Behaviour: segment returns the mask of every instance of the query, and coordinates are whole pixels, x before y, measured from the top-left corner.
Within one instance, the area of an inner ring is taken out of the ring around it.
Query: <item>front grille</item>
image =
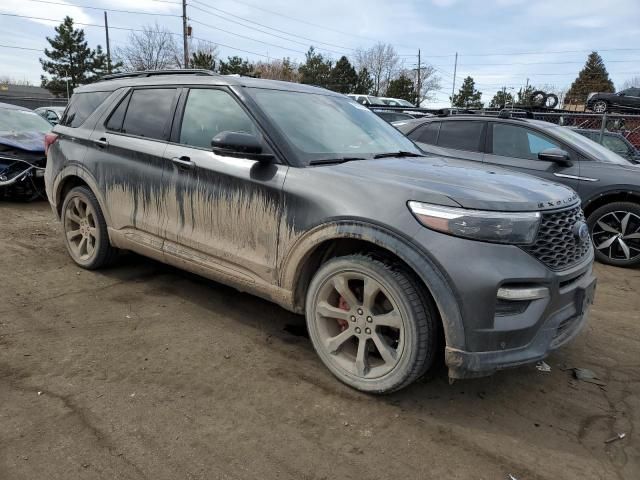
[[[581,242],[574,233],[574,225],[578,222],[586,220],[580,206],[571,209],[550,213],[543,213],[540,227],[534,244],[523,249],[536,258],[552,270],[561,270],[577,263],[587,255],[591,247],[591,243],[589,240]]]

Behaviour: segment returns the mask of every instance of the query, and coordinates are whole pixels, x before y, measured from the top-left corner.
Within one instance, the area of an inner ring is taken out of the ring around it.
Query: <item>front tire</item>
[[[106,223],[97,199],[91,190],[83,186],[77,186],[68,192],[63,203],[61,217],[65,243],[69,254],[75,263],[85,269],[96,269],[110,264],[115,257],[116,251],[110,244]]]
[[[362,255],[352,255],[333,259],[322,265],[312,280],[306,297],[306,312],[307,326],[313,346],[324,364],[339,380],[358,390],[371,393],[386,393],[401,389],[416,380],[426,372],[433,362],[437,344],[438,315],[434,305],[412,274],[399,266]]]
[[[603,263],[621,267],[630,267],[640,264],[640,205],[630,202],[615,202],[603,206],[591,213],[587,221],[594,247],[596,259]]]

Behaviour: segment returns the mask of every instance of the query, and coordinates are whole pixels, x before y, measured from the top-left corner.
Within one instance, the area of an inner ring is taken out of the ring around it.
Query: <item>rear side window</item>
[[[170,122],[173,116],[173,106],[176,89],[140,89],[132,92],[131,96],[122,127],[122,133],[139,136],[147,138],[163,140],[167,139]]]
[[[494,155],[534,160],[538,159],[538,155],[541,151],[552,148],[561,148],[559,144],[553,142],[548,138],[539,133],[520,126],[508,124],[494,123],[493,128],[492,151]]]
[[[438,134],[440,128],[441,122],[431,122],[419,128],[415,131],[411,133],[410,138],[415,141],[418,142],[432,145],[436,145]]]
[[[90,92],[86,93],[77,93],[73,95],[64,116],[60,122],[61,125],[75,128],[81,126],[84,122],[102,103],[110,94],[112,92]]]
[[[469,151],[480,151],[480,147],[484,123],[481,121],[449,121],[447,122],[442,122],[437,143],[440,147]]]
[[[119,132],[121,131],[124,118],[126,112],[130,97],[128,94],[125,99],[122,101],[120,103],[113,113],[112,113],[107,122],[106,127],[109,130]]]

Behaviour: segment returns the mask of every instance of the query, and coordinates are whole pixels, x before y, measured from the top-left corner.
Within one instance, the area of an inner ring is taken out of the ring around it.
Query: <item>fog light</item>
[[[515,301],[529,301],[549,297],[549,290],[545,287],[502,287],[498,289],[497,296],[498,300]]]

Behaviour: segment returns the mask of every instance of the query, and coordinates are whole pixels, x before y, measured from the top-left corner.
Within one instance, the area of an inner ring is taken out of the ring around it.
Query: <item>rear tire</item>
[[[311,282],[306,296],[306,312],[307,326],[313,346],[324,364],[338,379],[355,389],[371,393],[388,393],[405,387],[423,375],[432,365],[437,347],[439,318],[435,306],[413,274],[401,266],[362,255],[350,255],[332,259],[320,267]]]
[[[75,263],[81,267],[90,270],[100,268],[110,264],[115,258],[117,251],[110,244],[106,222],[103,215],[99,204],[94,194],[88,187],[78,186],[68,192],[63,202],[61,218],[65,243],[69,254]]]
[[[590,214],[587,220],[591,237],[593,242],[596,259],[603,263],[621,267],[630,267],[640,264],[640,205],[632,202],[615,202],[600,207]]]

